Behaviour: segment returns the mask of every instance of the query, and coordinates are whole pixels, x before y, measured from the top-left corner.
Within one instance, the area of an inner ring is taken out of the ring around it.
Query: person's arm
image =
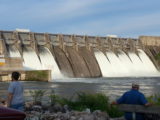
[[[146,107],[153,105],[152,103],[146,102],[148,103],[144,104]]]
[[[117,100],[112,102],[111,105],[114,105],[123,104],[123,103],[125,99],[125,93]]]
[[[11,82],[8,89],[8,92],[7,103],[7,107],[10,107],[13,97],[14,89],[15,88],[13,84]]]
[[[11,104],[12,98],[13,98],[13,94],[12,93],[8,93],[7,106],[8,108]]]
[[[110,104],[112,105],[116,105],[119,104],[115,101],[114,101]]]
[[[144,95],[142,93],[141,98],[142,99],[140,99],[142,104],[147,107],[147,106],[151,106],[152,104],[148,102]]]

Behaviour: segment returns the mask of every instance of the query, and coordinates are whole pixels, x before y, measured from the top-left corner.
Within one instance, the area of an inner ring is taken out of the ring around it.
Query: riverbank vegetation
[[[110,103],[109,97],[101,93],[92,94],[84,93],[80,92],[76,94],[76,98],[75,96],[71,98],[64,98],[59,96],[55,94],[53,90],[52,90],[50,94],[48,95],[49,101],[49,105],[52,106],[53,106],[58,103],[59,104],[62,106],[68,105],[71,110],[79,111],[83,111],[87,109],[88,109],[92,112],[98,110],[108,113],[109,116],[113,118],[115,117],[119,117],[123,116],[123,114],[122,112],[118,110],[117,106],[112,106]],[[33,99],[33,103],[38,104],[42,102],[42,99],[45,93],[45,91],[40,90],[36,90],[34,91],[30,91],[31,96]],[[155,94],[157,95],[153,95],[149,97],[147,97],[147,98],[149,102],[154,104],[155,105],[160,105],[160,94]]]
[[[152,95],[147,98],[148,100],[148,102],[152,103],[154,105],[160,105],[160,94],[155,94],[153,95]]]
[[[95,111],[96,110],[100,110],[104,112],[107,112],[108,113],[110,117],[119,117],[123,115],[123,113],[118,110],[116,106],[114,106],[110,105],[109,100],[109,98],[105,95],[100,93],[92,94],[81,93],[77,93],[77,95],[76,99],[69,99],[61,98],[56,102],[60,102],[63,105],[67,104],[67,105],[71,107],[71,109],[79,111],[82,111],[88,108],[89,108],[91,112]]]
[[[116,106],[112,106],[109,101],[109,97],[106,96],[106,95],[99,93],[93,94],[81,93],[81,92],[76,94],[76,97],[69,98],[69,99],[61,97],[55,94],[53,90],[52,90],[48,97],[49,97],[50,105],[52,106],[56,103],[57,103],[63,106],[66,105],[67,105],[71,108],[70,109],[78,111],[83,111],[87,109],[88,109],[92,112],[96,110],[100,110],[101,111],[106,112],[108,113],[110,117],[118,117],[123,116],[123,113],[118,110]],[[30,93],[34,103],[37,104],[37,103],[39,104],[42,100],[43,94],[44,96],[45,91],[40,90],[36,90],[34,91],[30,91]]]

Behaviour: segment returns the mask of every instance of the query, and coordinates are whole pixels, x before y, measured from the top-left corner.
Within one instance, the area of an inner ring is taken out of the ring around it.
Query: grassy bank
[[[88,108],[92,111],[91,112],[96,110],[100,110],[108,113],[110,117],[114,118],[115,117],[120,117],[124,115],[122,114],[125,114],[118,110],[117,106],[112,106],[110,103],[109,97],[101,93],[91,94],[83,93],[81,92],[76,94],[76,97],[74,97],[67,99],[59,96],[54,93],[54,91],[52,91],[48,97],[49,97],[49,103],[52,107],[55,103],[58,103],[63,106],[63,105],[67,105],[73,110],[79,111],[83,111]],[[43,96],[45,93],[45,91],[41,90],[36,90],[34,91],[30,91],[30,93],[33,99],[34,103],[38,103],[42,101]],[[160,94],[155,94],[157,95],[153,95],[149,97],[147,97],[147,98],[149,102],[155,105],[160,105]]]
[[[54,93],[54,91],[52,91],[48,97],[49,97],[51,107],[53,104],[58,103],[63,106],[63,105],[67,105],[73,110],[79,111],[83,111],[88,108],[89,108],[91,112],[95,111],[96,110],[100,110],[108,113],[110,117],[119,117],[123,115],[123,113],[118,110],[116,106],[114,106],[110,105],[109,99],[110,98],[105,95],[100,93],[93,94],[79,93],[76,94],[76,97],[67,99],[59,96]],[[30,91],[30,93],[33,99],[34,103],[40,103],[38,102],[42,100],[42,97],[45,93],[45,91],[40,90],[36,90],[34,91]]]

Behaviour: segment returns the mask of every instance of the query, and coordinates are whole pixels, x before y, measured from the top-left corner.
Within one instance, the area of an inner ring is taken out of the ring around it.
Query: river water
[[[36,81],[32,82],[24,82],[23,80],[23,83],[25,91],[25,97],[26,101],[31,99],[30,98],[29,96],[30,96],[29,92],[30,90],[34,90],[41,89],[46,91],[45,97],[42,99],[47,100],[48,97],[47,97],[52,89],[54,90],[57,95],[68,98],[73,97],[75,96],[77,92],[94,93],[103,93],[108,96],[111,100],[115,99],[123,94],[123,93],[131,88],[131,84],[134,82],[136,82],[140,84],[140,91],[144,93],[147,97],[148,96],[155,94],[160,93],[160,77],[142,78],[143,77],[139,78],[76,78],[56,79],[52,81],[54,82],[40,82]],[[9,82],[1,82],[0,85],[0,97],[6,98],[8,85],[9,85]]]

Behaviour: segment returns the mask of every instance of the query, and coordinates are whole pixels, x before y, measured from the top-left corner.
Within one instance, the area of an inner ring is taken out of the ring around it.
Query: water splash
[[[42,65],[42,69],[45,70],[51,70],[53,80],[54,79],[63,78],[63,75],[62,75],[58,66],[54,58],[51,53],[48,49],[49,48],[41,47],[40,47],[39,51],[40,51],[39,55],[41,60]]]
[[[96,51],[95,54],[97,60],[101,70],[103,77],[137,77],[154,76],[160,76],[160,75],[154,66],[152,62],[145,53],[144,51],[140,50],[138,50],[139,52],[138,56],[137,54],[132,52],[128,52],[128,56],[125,52],[121,51],[116,55],[115,53],[111,52],[106,52],[106,56],[100,51]]]
[[[119,51],[118,55],[121,62],[122,66],[126,68],[127,70],[126,74],[124,76],[130,77],[128,76],[134,76],[133,66],[132,62],[125,52],[121,51]]]
[[[97,51],[94,53],[97,61],[100,67],[102,74],[103,77],[111,77],[115,75],[115,72],[112,68],[112,66],[105,55],[100,51]]]
[[[112,70],[113,68],[115,75],[114,73],[114,77],[121,77],[126,75],[127,73],[128,75],[128,70],[127,69],[122,63],[115,53],[111,52],[106,52],[106,54],[111,64]]]
[[[139,49],[138,50],[139,54],[138,52],[140,58],[141,58],[143,65],[144,63],[144,68],[148,76],[148,74],[155,76],[153,75],[158,75],[159,74],[156,68],[150,59],[143,50]]]
[[[20,53],[19,53],[18,49],[17,49],[14,47],[11,46],[7,49],[9,49],[9,56],[12,57],[21,57]]]
[[[23,51],[23,57],[24,61],[23,65],[25,70],[41,70],[42,68],[40,61],[36,53],[33,49],[29,47],[25,47]]]

